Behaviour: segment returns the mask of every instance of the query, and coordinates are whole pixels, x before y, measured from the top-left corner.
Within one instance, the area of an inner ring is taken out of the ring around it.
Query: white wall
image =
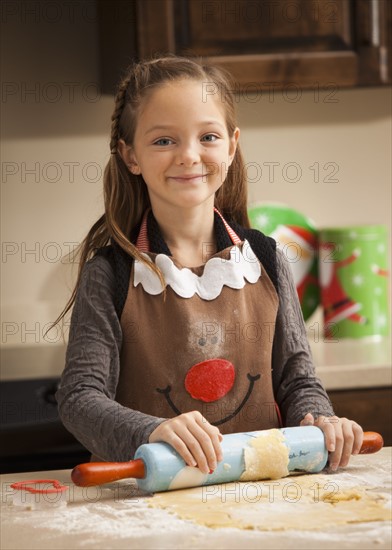
[[[96,95],[99,70],[97,30],[91,3],[88,12],[60,13],[10,13],[4,18],[2,61],[3,98],[2,107],[2,227],[2,281],[1,285],[3,359],[2,374],[5,378],[58,374],[63,366],[64,347],[58,332],[43,338],[44,329],[57,316],[69,296],[73,278],[68,265],[60,258],[80,241],[102,210],[101,174],[109,156],[108,148],[112,97]],[[303,92],[296,102],[292,91],[271,96],[241,96],[238,103],[243,151],[249,168],[251,202],[266,200],[284,202],[312,217],[318,226],[371,223],[391,224],[391,162],[391,90],[378,89],[337,90],[334,103],[328,103],[327,91],[321,90],[318,101],[313,92]],[[325,163],[334,163],[336,183],[326,183]],[[269,182],[268,167],[270,162],[279,162],[273,180]],[[320,164],[320,182],[314,181],[314,172],[308,167]],[[301,171],[301,177],[294,184],[295,175],[294,166]]]
[[[372,89],[337,90],[333,97],[328,97],[329,91],[320,91],[319,96],[313,92],[290,91],[276,92],[273,102],[262,95],[252,97],[253,103],[244,97],[239,106],[239,117],[242,130],[242,142],[247,162],[258,162],[258,167],[249,166],[249,176],[254,182],[249,185],[250,201],[265,200],[285,202],[314,219],[317,226],[381,223],[391,225],[391,88],[370,88]],[[274,173],[272,167],[272,162],[277,162]],[[318,182],[316,170],[318,166]]]

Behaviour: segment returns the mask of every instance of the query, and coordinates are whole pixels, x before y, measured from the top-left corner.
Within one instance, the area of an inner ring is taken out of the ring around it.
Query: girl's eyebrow
[[[152,132],[159,130],[167,130],[174,129],[177,127],[174,125],[155,125],[149,129],[145,132],[145,136]],[[225,128],[220,122],[216,121],[203,121],[198,125],[202,126],[215,125],[219,126],[223,129],[226,129]]]
[[[156,125],[146,131],[145,134],[146,135],[157,130],[166,130],[174,128],[174,126],[170,125]]]

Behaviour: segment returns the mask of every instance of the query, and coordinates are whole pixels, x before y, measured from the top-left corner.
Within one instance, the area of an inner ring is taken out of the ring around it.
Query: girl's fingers
[[[338,419],[335,417],[328,418],[328,417],[321,416],[316,419],[315,425],[319,427],[323,431],[325,438],[326,448],[330,454],[336,452],[336,437],[335,426],[338,422]]]
[[[315,421],[313,416],[311,413],[307,413],[300,423],[301,427],[302,426],[314,425]]]
[[[223,459],[222,449],[220,444],[223,438],[223,437],[218,428],[212,425],[201,415],[199,416],[196,412],[196,421],[200,426],[208,435],[212,443],[213,448],[214,452],[214,459],[219,462]]]
[[[221,442],[223,438],[222,434],[218,431],[218,433],[212,437],[212,440],[216,456],[217,461],[220,462],[223,460],[223,455],[221,447]]]
[[[212,463],[211,456],[211,451],[207,447],[207,443],[202,441],[202,436],[199,440],[198,436],[193,435],[186,426],[179,426],[176,434],[181,440],[186,447],[192,458],[192,462],[190,465],[196,466],[204,473],[208,473],[212,469],[209,465],[209,459]],[[212,443],[211,446],[212,449]]]
[[[188,448],[188,447],[180,437],[174,433],[173,433],[169,440],[165,441],[172,446],[183,459],[188,466],[195,467],[197,466],[197,462]]]
[[[354,435],[354,443],[353,447],[352,454],[357,455],[360,451],[362,446],[363,440],[363,430],[360,425],[359,425],[355,422],[353,422],[353,426],[352,424]]]
[[[334,432],[335,444],[335,450],[330,453],[329,462],[330,466],[333,471],[337,470],[339,466],[342,454],[344,443],[342,428],[340,422],[336,422],[332,425],[329,421],[328,424]]]
[[[340,463],[340,466],[345,467],[348,463],[352,454],[358,454],[361,448],[363,440],[363,431],[361,427],[355,422],[347,419],[342,419],[342,425],[344,441],[344,446]]]
[[[327,450],[329,451],[329,461],[330,467],[334,472],[339,466],[346,467],[349,461],[351,454],[358,454],[362,445],[363,437],[363,432],[361,427],[356,423],[345,418],[331,417],[319,417],[315,423],[323,430],[325,437]]]
[[[198,466],[203,473],[208,473],[216,468],[218,461],[223,459],[220,444],[222,437],[217,427],[212,426],[197,410],[189,413],[185,413],[162,423],[150,436],[149,442],[160,441],[164,441],[171,445],[180,455],[189,466]]]
[[[354,442],[354,438],[355,440],[352,424],[354,424],[350,421],[342,418],[342,428],[343,438],[344,442],[339,466],[343,467],[347,466],[348,463],[353,450]]]
[[[183,459],[188,466],[196,466],[197,464],[196,460],[192,455],[186,444],[180,436],[176,433],[176,429],[172,419],[165,421],[156,428],[150,435],[149,439],[149,443],[162,442],[167,443],[172,446]]]
[[[206,456],[204,453],[200,443],[190,430],[191,426],[183,421],[183,418],[176,421],[168,422],[161,433],[157,434],[159,441],[163,441],[171,445],[183,459],[188,466],[197,467],[204,473],[208,473],[210,470]],[[150,438],[151,443],[157,440],[156,439]]]
[[[326,448],[329,452],[333,452],[335,449],[335,431],[333,427],[329,422],[327,418],[323,416],[319,416],[316,421],[311,413],[307,413],[304,417],[300,423],[301,426],[312,426],[314,425],[318,427],[322,430],[324,435]]]
[[[210,424],[206,420],[200,413],[195,413],[194,421],[190,421],[187,427],[194,439],[190,440],[191,447],[189,447],[192,454],[196,460],[199,468],[205,473],[215,470],[217,466],[217,462],[222,459],[220,445],[219,434],[219,430]]]

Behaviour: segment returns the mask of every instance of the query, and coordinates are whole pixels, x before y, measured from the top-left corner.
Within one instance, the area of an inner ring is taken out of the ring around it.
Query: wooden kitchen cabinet
[[[365,431],[375,431],[381,433],[384,439],[385,445],[392,446],[392,388],[391,365],[391,337],[376,338],[353,339],[343,339],[334,341],[323,341],[313,338],[309,338],[312,354],[316,367],[316,373],[321,380],[332,402],[336,414],[341,417],[346,417],[359,423]]]
[[[392,390],[389,386],[384,388],[371,388],[352,390],[341,390],[327,391],[331,400],[336,414],[341,417],[346,417],[359,423],[365,431],[375,431],[379,433],[383,436],[385,446],[392,446],[392,424],[391,420],[392,412]]]
[[[98,0],[102,62],[102,84],[104,92],[112,91],[120,73],[132,59],[145,58],[158,54],[172,53],[189,56],[202,56],[228,69],[235,77],[239,91],[252,92],[290,87],[334,89],[347,87],[390,84],[392,71],[391,58],[391,22],[392,2],[388,0],[126,0],[116,1]]]

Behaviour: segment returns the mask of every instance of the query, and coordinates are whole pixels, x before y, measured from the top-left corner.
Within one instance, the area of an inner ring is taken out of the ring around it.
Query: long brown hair
[[[153,89],[170,81],[187,79],[194,80],[213,86],[209,92],[216,94],[224,106],[226,124],[229,136],[232,136],[236,127],[236,117],[233,91],[235,86],[230,74],[219,68],[204,64],[200,60],[174,56],[167,56],[134,63],[127,70],[124,77],[118,86],[112,118],[110,148],[111,155],[104,172],[104,200],[105,212],[91,228],[76,252],[79,257],[79,266],[76,284],[72,294],[64,309],[52,326],[57,324],[73,306],[85,263],[95,254],[98,249],[110,243],[116,243],[128,254],[135,259],[144,263],[158,275],[164,288],[165,284],[162,274],[155,264],[146,260],[130,240],[131,232],[140,222],[144,213],[150,204],[147,188],[142,176],[132,174],[122,159],[118,151],[119,140],[123,139],[127,145],[133,145],[138,113],[141,104]],[[214,203],[223,216],[238,223],[244,227],[250,227],[247,211],[247,187],[244,161],[238,145],[235,156],[227,174],[226,180],[216,193]]]

